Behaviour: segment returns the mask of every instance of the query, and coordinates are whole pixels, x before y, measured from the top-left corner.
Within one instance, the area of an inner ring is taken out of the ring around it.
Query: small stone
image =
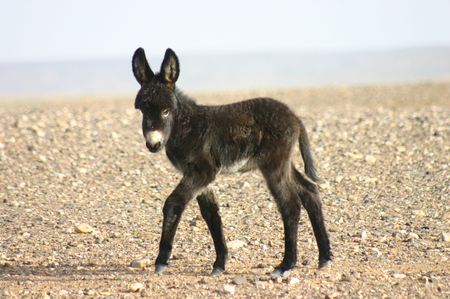
[[[84,295],[88,296],[92,296],[96,294],[95,293],[94,290],[90,289],[91,290],[86,290],[84,291]]]
[[[418,234],[411,232],[409,233],[408,234],[406,238],[409,239],[419,239],[419,238]]]
[[[345,178],[342,176],[338,175],[337,177],[336,175],[335,182],[339,183],[343,181],[342,180]]]
[[[426,216],[425,212],[422,210],[413,210],[411,211],[412,215],[419,217],[423,217]]]
[[[149,258],[140,258],[142,259],[138,259],[131,262],[130,266],[134,268],[144,268],[149,266],[153,263],[152,262]]]
[[[344,274],[346,275],[342,275],[342,281],[351,282],[355,282],[357,280],[354,275],[350,274]]]
[[[367,237],[367,232],[363,230],[362,232],[361,230],[360,236],[362,240],[366,239]]]
[[[406,147],[404,146],[399,146],[396,148],[398,153],[402,153],[406,151]]]
[[[43,292],[40,294],[39,294],[37,298],[42,299],[49,299],[51,298],[47,293]]]
[[[64,289],[62,291],[61,289],[58,293],[59,296],[65,297],[69,295],[69,291]]]
[[[357,197],[353,195],[348,195],[347,200],[350,201],[356,201],[357,199]]]
[[[128,289],[131,292],[139,292],[143,290],[144,290],[144,285],[141,283],[131,283],[133,284],[129,284]]]
[[[86,173],[89,171],[85,168],[80,167],[79,170],[78,168],[79,173]]]
[[[110,237],[113,238],[120,238],[121,237],[121,233],[119,232],[114,232],[110,234]]]
[[[300,283],[300,279],[295,277],[289,277],[287,281],[288,284],[294,285]]]
[[[247,245],[247,243],[243,241],[239,240],[233,240],[235,241],[231,241],[227,243],[227,247],[231,250],[235,250]]]
[[[92,233],[94,230],[90,225],[83,223],[75,226],[75,231],[78,233]]]
[[[372,177],[365,177],[364,180],[366,183],[374,183],[378,181],[378,178]]]
[[[235,292],[235,287],[233,285],[227,284],[225,286],[224,284],[223,291],[226,294],[234,294]]]
[[[334,221],[336,222],[334,223],[338,224],[342,224],[344,222],[344,218],[342,217],[340,217]]]
[[[247,190],[251,189],[251,186],[249,182],[244,182],[241,186],[241,190]]]
[[[365,157],[365,161],[370,164],[374,164],[377,160],[377,158],[375,156],[371,155],[366,155]]]
[[[329,182],[325,182],[320,184],[319,183],[319,187],[324,190],[330,189],[331,187]]]
[[[444,232],[442,232],[440,238],[443,242],[450,242],[450,233]]]
[[[442,220],[450,220],[450,212],[446,212],[442,214],[441,219]]]
[[[328,279],[329,281],[334,282],[342,280],[343,277],[344,276],[339,273],[331,273],[330,275],[329,273]]]
[[[243,276],[237,276],[233,278],[233,282],[234,284],[239,285],[245,284],[247,283],[247,279]]]
[[[282,283],[283,279],[283,277],[279,276],[275,278],[274,281],[274,282],[279,284]]]
[[[406,277],[406,275],[401,273],[396,273],[392,274],[392,277],[398,279],[402,279]]]

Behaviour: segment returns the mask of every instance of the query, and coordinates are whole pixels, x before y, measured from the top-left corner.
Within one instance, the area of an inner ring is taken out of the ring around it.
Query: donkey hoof
[[[220,276],[224,271],[224,269],[220,268],[214,268],[210,275],[211,276]]]
[[[279,277],[283,275],[284,271],[280,270],[282,269],[276,268],[275,268],[273,272],[269,273],[269,275],[272,279],[273,278]]]
[[[329,261],[331,260],[319,260],[318,269],[321,269],[327,267],[329,265]]]
[[[167,265],[163,265],[161,264],[159,265],[155,265],[155,269],[154,273],[156,274],[160,274],[160,273],[164,272],[167,267]]]

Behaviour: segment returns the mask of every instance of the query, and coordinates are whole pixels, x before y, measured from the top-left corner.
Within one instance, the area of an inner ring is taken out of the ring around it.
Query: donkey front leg
[[[225,264],[227,260],[228,256],[228,252],[223,231],[221,218],[219,214],[219,208],[214,196],[213,190],[211,188],[207,188],[202,194],[197,197],[197,199],[201,212],[202,216],[207,224],[210,232],[213,239],[214,244],[216,253],[216,259],[213,265],[213,270],[211,273],[212,276],[216,276],[219,275],[225,271]]]
[[[186,182],[185,177],[182,180],[165,202],[163,209],[163,218],[162,233],[159,248],[159,253],[155,262],[155,273],[157,274],[162,272],[168,267],[168,260],[171,254],[175,234],[183,212],[188,202],[199,193],[196,191],[202,188],[194,188],[192,182]]]
[[[155,274],[161,273],[165,270],[168,265],[168,260],[171,254],[172,250],[173,242],[176,231],[181,218],[181,215],[190,199],[182,196],[177,196],[172,193],[166,201],[164,205],[163,212],[164,216],[163,220],[162,233],[160,242],[159,247],[159,253],[155,262]]]

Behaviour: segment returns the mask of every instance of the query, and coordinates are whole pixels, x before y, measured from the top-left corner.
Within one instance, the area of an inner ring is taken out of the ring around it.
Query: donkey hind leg
[[[292,165],[292,169],[294,180],[295,180],[298,194],[301,199],[303,205],[307,212],[314,232],[319,252],[319,268],[326,266],[332,255],[330,251],[330,243],[324,222],[321,203],[317,185],[295,169],[294,165]]]
[[[214,196],[213,190],[210,188],[206,188],[204,192],[200,195],[196,197],[201,211],[202,216],[206,223],[212,236],[215,248],[216,254],[216,259],[213,265],[213,270],[211,273],[212,276],[217,276],[225,271],[225,266],[228,256],[228,252],[223,231],[221,218],[219,214],[219,208]]]
[[[171,254],[174,237],[183,212],[188,202],[198,194],[204,188],[202,185],[198,187],[193,183],[195,180],[184,177],[165,202],[163,209],[163,220],[162,233],[159,248],[159,252],[155,262],[155,273],[157,274],[162,272],[168,267],[168,260]]]
[[[297,193],[288,173],[280,173],[280,170],[262,169],[262,171],[267,181],[268,187],[274,198],[277,204],[278,209],[281,214],[284,226],[285,244],[285,251],[283,260],[274,270],[269,276],[276,277],[281,275],[286,271],[292,269],[295,265],[297,261],[297,244],[298,226],[300,218],[300,212],[301,206],[300,199]]]

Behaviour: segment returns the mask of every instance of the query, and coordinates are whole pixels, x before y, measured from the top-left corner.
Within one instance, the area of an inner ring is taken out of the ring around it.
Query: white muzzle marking
[[[153,148],[156,144],[161,143],[162,143],[163,139],[163,135],[161,131],[160,131],[154,130],[156,131],[148,131],[145,135],[146,140]]]

